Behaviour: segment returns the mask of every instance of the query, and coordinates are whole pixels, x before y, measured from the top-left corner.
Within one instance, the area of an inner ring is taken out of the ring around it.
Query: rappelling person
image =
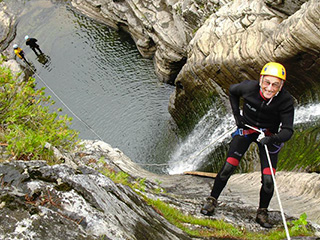
[[[19,57],[19,58],[23,60],[27,63],[29,64],[25,57],[24,52],[21,48],[19,48],[17,44],[14,44],[13,47],[15,55]]]
[[[229,91],[229,98],[232,110],[236,123],[237,129],[232,135],[232,139],[226,161],[216,177],[210,196],[207,199],[200,212],[206,215],[213,215],[214,211],[217,206],[217,201],[228,180],[238,166],[241,159],[252,142],[256,142],[258,146],[261,168],[261,184],[259,206],[256,217],[256,222],[266,228],[273,228],[268,218],[268,207],[274,192],[274,185],[266,151],[263,145],[267,145],[274,174],[275,173],[278,159],[278,154],[284,142],[288,141],[291,137],[293,133],[294,107],[294,102],[290,93],[283,88],[286,78],[286,71],[283,65],[275,62],[269,62],[262,68],[259,81],[246,80],[237,84],[231,85]],[[248,125],[256,128],[265,133],[265,137],[260,140],[258,137],[260,133],[248,127]],[[243,98],[242,116],[240,110],[240,98]]]
[[[42,53],[42,52],[38,44],[37,43],[37,39],[33,38],[31,38],[27,35],[25,36],[26,44],[26,45],[30,46],[30,48],[34,51],[37,56],[41,55]],[[39,53],[35,50],[37,49],[39,52]]]

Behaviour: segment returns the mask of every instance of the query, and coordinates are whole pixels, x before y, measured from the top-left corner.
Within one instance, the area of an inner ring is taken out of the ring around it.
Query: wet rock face
[[[151,0],[126,1],[98,0],[72,0],[72,5],[81,10],[85,14],[101,21],[116,29],[120,28],[130,33],[135,42],[138,49],[144,57],[154,58],[156,72],[160,79],[165,82],[172,83],[186,60],[186,52],[188,44],[192,38],[195,31],[200,27],[210,14],[220,7],[220,1],[216,0],[207,1],[199,0],[191,0],[185,1],[181,0],[173,1],[159,0],[155,1]]]
[[[163,0],[153,1],[146,0],[132,1],[92,0],[73,0],[72,4],[87,15],[99,20],[117,29],[121,28],[130,33],[143,57],[154,57],[156,73],[163,82],[175,83],[176,89],[170,98],[169,111],[179,126],[183,126],[186,122],[193,122],[197,118],[201,117],[216,100],[226,96],[230,84],[237,83],[246,79],[258,79],[262,66],[268,61],[279,61],[287,68],[288,78],[286,86],[299,102],[305,102],[313,95],[320,95],[318,77],[320,73],[319,58],[319,37],[320,2],[315,0],[291,0],[287,1],[269,0],[249,0],[243,1],[217,0],[205,1],[197,0],[181,1],[167,1]]]
[[[100,239],[104,237],[108,239],[189,239],[185,234],[171,225],[144,202],[142,198],[135,193],[128,187],[115,183],[95,170],[85,167],[74,169],[64,165],[48,166],[45,162],[37,161],[25,162],[19,161],[0,165],[0,179],[1,183],[0,196],[0,218],[1,228],[0,233],[1,239],[25,239],[30,236],[34,239],[61,239],[61,235],[66,239]]]
[[[170,100],[169,111],[180,126],[185,119],[189,120],[196,117],[197,113],[202,110],[204,99],[209,99],[213,92],[222,92],[221,96],[227,94],[230,85],[248,79],[254,80],[259,78],[259,74],[264,64],[270,61],[279,61],[287,68],[287,81],[285,86],[300,103],[306,101],[309,96],[319,95],[319,67],[320,35],[319,30],[320,20],[320,2],[315,0],[305,1],[242,1],[238,0],[223,6],[205,22],[203,26],[199,29],[190,43],[187,61],[176,80],[177,86]]]
[[[79,167],[70,167],[66,165],[49,166],[43,161],[32,161],[28,162],[18,161],[0,164],[0,239],[62,239],[95,239],[146,239],[150,240],[167,239],[183,240],[192,238],[171,224],[144,201],[142,196],[133,191],[130,187],[120,184],[116,184],[98,171],[107,168],[115,172],[121,171],[128,173],[130,179],[145,178],[145,190],[139,193],[150,199],[160,200],[179,210],[182,214],[187,214],[200,218],[223,220],[243,229],[256,232],[265,230],[256,223],[255,219],[258,202],[261,177],[260,172],[233,175],[221,195],[214,216],[208,217],[201,214],[200,210],[212,187],[214,179],[187,175],[157,175],[144,170],[134,163],[120,151],[101,141],[84,141],[81,148],[77,149],[72,159]],[[319,232],[319,216],[320,206],[318,201],[320,176],[316,174],[279,172],[276,177],[287,221],[298,218],[305,211],[315,230]],[[282,220],[275,196],[270,203],[270,219],[275,226],[282,226]],[[199,225],[187,225],[188,228],[203,230]],[[156,187],[162,187],[166,192],[158,192],[152,191]]]
[[[15,30],[14,32],[15,19],[14,15],[8,10],[6,5],[2,2],[0,2],[0,51],[2,51],[5,49],[6,49],[9,44],[14,38]]]

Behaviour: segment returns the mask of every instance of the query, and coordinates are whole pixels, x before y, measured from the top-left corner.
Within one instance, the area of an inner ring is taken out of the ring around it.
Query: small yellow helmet
[[[286,79],[286,71],[284,67],[284,66],[279,63],[273,62],[268,62],[262,69],[260,75],[268,75],[277,77],[285,81]]]

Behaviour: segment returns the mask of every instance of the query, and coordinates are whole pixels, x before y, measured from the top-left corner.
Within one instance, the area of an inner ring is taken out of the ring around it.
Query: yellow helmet
[[[273,62],[268,62],[262,69],[260,75],[268,75],[277,77],[285,81],[286,79],[286,71],[284,67],[284,66],[279,63]]]

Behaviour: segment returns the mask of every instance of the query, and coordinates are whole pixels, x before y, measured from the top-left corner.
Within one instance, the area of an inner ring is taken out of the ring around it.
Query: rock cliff
[[[246,79],[258,79],[262,66],[269,61],[278,61],[284,64],[288,73],[286,87],[300,103],[306,101],[306,97],[314,95],[319,86],[319,47],[320,5],[319,1],[234,1],[222,7],[206,21],[189,44],[188,59],[176,80],[176,91],[171,97],[169,109],[172,116],[179,123],[186,119],[194,118],[196,113],[201,112],[205,99],[224,96],[230,84],[237,83]]]
[[[257,79],[263,65],[269,61],[281,61],[288,70],[288,82],[287,87],[300,103],[307,101],[315,94],[319,95],[319,35],[320,3],[316,0],[285,1],[269,0],[237,0],[233,1],[223,0],[213,0],[209,1],[195,0],[184,1],[180,0],[171,1],[167,0],[150,1],[146,0],[125,1],[105,0],[72,0],[73,5],[86,14],[115,28],[120,28],[130,33],[142,55],[146,57],[154,56],[155,68],[158,75],[164,82],[171,82],[175,80],[176,89],[170,98],[169,110],[176,122],[181,125],[203,115],[213,102],[224,97],[230,84],[239,82],[245,79]]]
[[[63,235],[65,240],[78,239],[155,239],[194,239],[170,223],[146,203],[143,196],[153,199],[160,199],[183,212],[200,218],[208,218],[200,214],[199,210],[212,185],[213,179],[186,175],[157,175],[146,171],[135,164],[119,150],[101,141],[87,141],[83,142],[81,147],[67,157],[72,159],[74,165],[59,165],[49,166],[43,161],[15,161],[0,164],[0,181],[1,185],[0,198],[0,239],[60,239]],[[258,200],[260,181],[260,173],[256,172],[249,174],[239,174],[232,176],[228,185],[222,195],[215,215],[211,219],[221,219],[251,231],[260,231],[264,230],[254,221]],[[320,178],[318,174],[295,173],[278,172],[277,177],[283,205],[288,220],[306,213],[314,228],[319,230],[319,186]],[[123,184],[116,184],[109,178],[102,174],[105,169],[112,172],[122,171],[128,173],[132,182],[145,178],[145,188],[138,192]],[[270,215],[273,223],[281,225],[282,223],[276,200],[272,199]],[[166,190],[156,192],[156,187]]]
[[[13,40],[15,33],[15,16],[9,11],[7,11],[7,7],[4,2],[0,2],[0,47],[0,51],[2,51],[7,48],[11,40],[12,41]]]
[[[159,0],[155,1],[149,0],[131,0],[127,1],[119,0],[72,0],[72,5],[79,9],[85,14],[101,21],[117,29],[122,29],[130,33],[135,42],[140,53],[145,57],[154,57],[155,66],[156,72],[163,81],[172,83],[178,73],[186,60],[187,54],[187,47],[197,29],[200,28],[207,17],[224,3],[229,1],[209,0],[211,1],[195,0],[190,0],[186,1],[178,0]]]
[[[65,239],[191,239],[191,237],[167,221],[145,202],[143,196],[153,199],[160,199],[178,209],[182,212],[202,218],[206,218],[198,212],[212,185],[213,179],[184,175],[157,175],[146,171],[135,164],[118,149],[114,149],[106,143],[98,141],[83,141],[83,147],[68,155],[56,157],[64,157],[67,164],[50,166],[43,161],[35,161],[25,162],[21,161],[5,162],[6,156],[1,153],[0,176],[0,239],[61,239],[61,235]],[[232,176],[221,197],[216,214],[212,219],[222,219],[235,225],[254,231],[262,231],[260,227],[254,220],[258,199],[258,190],[260,186],[260,173],[256,172],[248,174],[239,174]],[[319,215],[319,185],[320,179],[318,174],[278,172],[277,178],[284,208],[288,218],[299,217],[303,212],[307,213],[308,219],[318,231],[320,222]],[[216,6],[223,1],[209,1],[207,5],[200,7],[200,1],[167,1],[176,8],[180,2],[182,12],[187,11],[184,4],[193,4],[194,15],[185,15],[189,20],[189,31],[201,25],[204,16],[197,16],[201,10],[206,13],[210,12],[208,6]],[[138,193],[123,184],[116,184],[100,172],[107,168],[113,172],[123,171],[130,175],[130,181],[134,182],[138,179],[145,178],[146,189]],[[271,204],[271,219],[276,224],[282,224],[275,197]],[[2,32],[7,36],[1,45],[8,45],[11,33],[3,28]],[[296,12],[300,7],[289,6],[282,14]],[[178,78],[179,89],[185,88],[181,72]],[[9,16],[10,28],[15,25],[12,16],[5,12],[6,20]],[[151,4],[158,4],[158,9],[165,9],[160,0]],[[97,9],[105,9],[98,1],[94,1]],[[167,193],[152,191],[157,188],[163,188]],[[18,67],[14,61],[10,61],[4,64]],[[181,62],[186,55],[180,54],[177,62]],[[114,3],[124,3],[129,1],[114,1]],[[190,94],[200,94],[194,89]],[[170,52],[166,57],[172,57]],[[186,67],[192,61],[188,60]],[[195,41],[190,42],[195,45]]]

